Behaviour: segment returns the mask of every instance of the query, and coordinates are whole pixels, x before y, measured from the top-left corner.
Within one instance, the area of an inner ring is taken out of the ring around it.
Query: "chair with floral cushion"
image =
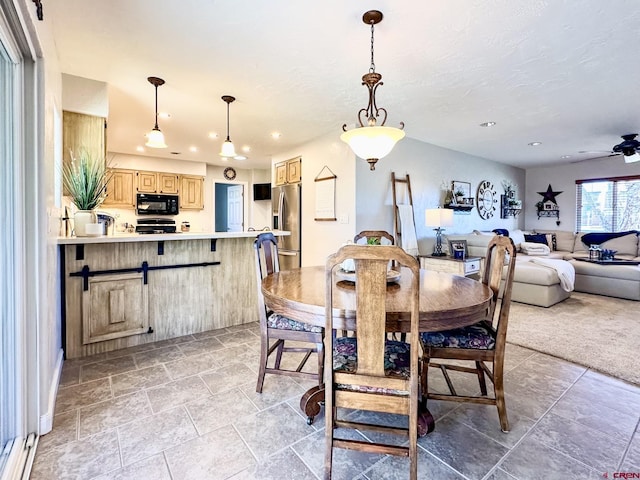
[[[488,245],[482,282],[490,287],[493,293],[493,298],[485,320],[471,326],[446,331],[423,333],[421,338],[423,349],[422,382],[423,401],[433,399],[496,405],[502,432],[509,432],[509,426],[505,402],[503,376],[505,347],[516,253],[512,240],[508,237],[495,236]],[[448,373],[449,370],[471,373],[477,376],[479,382],[481,395],[477,396],[458,395]],[[428,368],[440,368],[451,394],[428,393]],[[433,359],[475,361],[475,367],[434,362]],[[494,388],[494,398],[488,397],[485,375],[492,381]],[[491,370],[485,362],[493,364]]]
[[[410,457],[410,479],[417,479],[417,451],[419,388],[419,335],[418,331],[420,274],[417,260],[397,246],[346,245],[326,260],[326,332],[336,332],[333,321],[334,299],[343,294],[345,288],[355,290],[354,312],[357,337],[340,337],[326,333],[327,352],[325,359],[325,430],[326,440],[325,463],[325,479],[331,479],[333,448],[342,448]],[[410,321],[409,343],[389,340],[386,335],[386,298],[388,293],[400,287],[396,284],[387,284],[388,264],[392,260],[405,267],[402,271],[402,288],[408,288],[410,301],[406,306],[407,316]],[[408,425],[393,426],[360,422],[353,419],[339,418],[339,407],[360,410],[405,415]],[[405,437],[392,444],[366,440],[358,435],[361,440],[334,438],[336,428],[348,428],[400,434]],[[334,279],[335,271],[345,259],[353,259],[355,263],[355,285],[343,285]]]
[[[256,389],[258,393],[262,392],[265,374],[275,374],[315,380],[322,385],[324,362],[324,328],[311,325],[293,320],[267,310],[261,288],[262,278],[279,270],[277,241],[272,233],[264,233],[259,235],[254,242],[257,288],[261,337],[261,349],[258,379]],[[295,370],[281,368],[282,355],[286,352],[292,352],[305,353]],[[314,352],[318,356],[317,372],[302,372],[307,361]],[[270,355],[275,352],[274,359],[272,367],[268,366]],[[288,346],[284,343],[294,341],[296,346]]]

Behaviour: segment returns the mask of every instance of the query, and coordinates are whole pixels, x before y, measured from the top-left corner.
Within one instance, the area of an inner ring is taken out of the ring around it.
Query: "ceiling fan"
[[[626,163],[632,163],[640,161],[640,141],[634,139],[639,135],[636,133],[623,135],[621,137],[624,141],[612,147],[612,151],[604,151],[600,152],[594,151],[582,151],[578,153],[609,153],[608,157],[623,155]],[[578,161],[569,163],[578,163],[587,160],[580,160]]]

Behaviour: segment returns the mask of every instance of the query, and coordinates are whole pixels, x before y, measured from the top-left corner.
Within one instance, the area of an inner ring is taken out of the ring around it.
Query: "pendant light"
[[[155,87],[155,123],[154,127],[147,135],[147,141],[145,145],[152,148],[167,148],[167,147],[163,133],[160,130],[158,126],[158,87],[163,85],[166,82],[162,79],[157,77],[148,77],[148,81]]]
[[[370,166],[370,170],[375,170],[375,162],[389,154],[397,142],[405,136],[404,123],[400,122],[400,128],[388,127],[384,126],[387,118],[387,112],[385,108],[379,108],[376,103],[375,94],[378,86],[383,85],[381,81],[382,75],[375,72],[374,53],[374,25],[380,22],[383,18],[383,14],[375,9],[365,13],[362,18],[365,24],[371,25],[371,62],[369,72],[362,76],[362,84],[368,88],[369,94],[369,101],[366,109],[361,109],[358,113],[358,119],[360,126],[348,131],[345,124],[342,128],[344,132],[340,138],[351,147],[355,155],[366,160]],[[377,126],[377,120],[381,112],[383,115],[381,124]],[[362,114],[367,115],[364,123]]]
[[[229,104],[236,100],[234,96],[225,95],[221,97],[223,101],[227,103],[227,135],[226,139],[222,145],[219,155],[225,159],[237,157],[234,146],[230,139],[229,130]]]

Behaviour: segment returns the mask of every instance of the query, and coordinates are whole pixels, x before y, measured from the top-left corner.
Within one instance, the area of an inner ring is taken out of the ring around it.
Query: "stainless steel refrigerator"
[[[281,270],[287,270],[301,267],[301,188],[300,184],[291,184],[272,188],[273,229],[290,231],[292,235],[278,237],[279,263]]]

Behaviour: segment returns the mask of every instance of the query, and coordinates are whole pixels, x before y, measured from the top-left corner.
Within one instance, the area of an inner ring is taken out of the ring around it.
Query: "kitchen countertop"
[[[261,230],[257,231],[229,232],[184,232],[157,234],[119,233],[112,235],[105,235],[93,237],[57,237],[57,244],[63,245],[68,244],[90,244],[113,243],[141,242],[158,241],[172,241],[189,240],[212,239],[239,238],[252,238],[264,232]],[[286,236],[291,235],[289,231],[274,230],[270,232],[277,236]]]

